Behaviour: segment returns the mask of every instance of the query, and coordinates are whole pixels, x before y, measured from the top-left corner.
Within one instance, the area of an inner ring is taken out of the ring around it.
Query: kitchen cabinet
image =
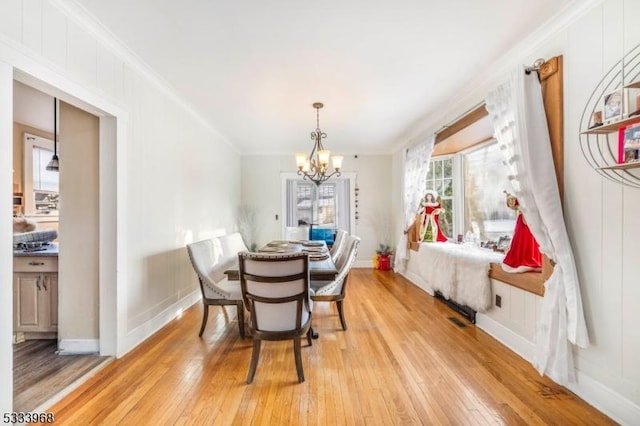
[[[26,338],[54,338],[57,331],[58,317],[58,260],[57,256],[40,257],[35,255],[26,257],[14,257],[13,293],[14,299],[14,332],[24,332]]]

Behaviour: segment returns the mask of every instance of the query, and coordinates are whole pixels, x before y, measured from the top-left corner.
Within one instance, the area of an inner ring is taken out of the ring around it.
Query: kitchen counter
[[[50,243],[37,250],[14,250],[14,257],[58,257],[58,243]]]

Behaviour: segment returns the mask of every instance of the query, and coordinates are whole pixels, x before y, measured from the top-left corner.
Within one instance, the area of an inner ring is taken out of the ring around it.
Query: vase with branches
[[[376,211],[372,217],[372,225],[375,232],[378,243],[378,247],[376,251],[379,254],[392,254],[391,222],[389,213],[384,211]]]
[[[237,213],[237,223],[238,231],[241,235],[247,247],[251,251],[256,251],[258,234],[260,229],[260,222],[261,216],[259,207],[254,205],[239,205]]]

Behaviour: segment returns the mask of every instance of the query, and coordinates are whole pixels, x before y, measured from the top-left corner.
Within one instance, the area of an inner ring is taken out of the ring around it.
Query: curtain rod
[[[525,68],[525,72],[526,74],[530,74],[533,70],[534,71],[538,72],[540,68],[546,61],[542,58],[538,58],[533,64],[534,65]]]
[[[476,109],[484,105],[485,104],[484,100],[468,109],[454,119],[450,121],[435,132],[436,135],[453,125]],[[540,67],[546,62],[543,58],[539,58],[534,61],[533,65],[529,66],[525,68],[525,73],[529,74],[533,71],[539,72]]]

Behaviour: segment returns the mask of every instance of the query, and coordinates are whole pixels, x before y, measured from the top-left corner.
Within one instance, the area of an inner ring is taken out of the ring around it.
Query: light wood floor
[[[58,424],[199,424],[319,425],[330,424],[363,425],[460,424],[556,424],[560,425],[613,424],[611,420],[562,387],[539,375],[532,366],[469,322],[398,275],[367,269],[353,269],[345,307],[349,330],[341,331],[334,304],[315,304],[314,327],[321,334],[311,347],[303,346],[303,362],[306,381],[298,385],[291,342],[264,342],[254,384],[244,384],[252,348],[251,338],[240,339],[236,322],[228,323],[220,308],[213,308],[203,338],[198,338],[202,307],[198,303],[126,356],[111,363],[93,378],[52,408]],[[458,318],[465,326],[459,328],[449,317]]]
[[[57,340],[28,340],[22,343],[13,345],[13,379],[14,387],[13,410],[17,412],[30,412],[36,410],[40,405],[45,403],[71,385],[77,380],[103,363],[108,361],[110,357],[105,357],[90,355],[56,355]]]

